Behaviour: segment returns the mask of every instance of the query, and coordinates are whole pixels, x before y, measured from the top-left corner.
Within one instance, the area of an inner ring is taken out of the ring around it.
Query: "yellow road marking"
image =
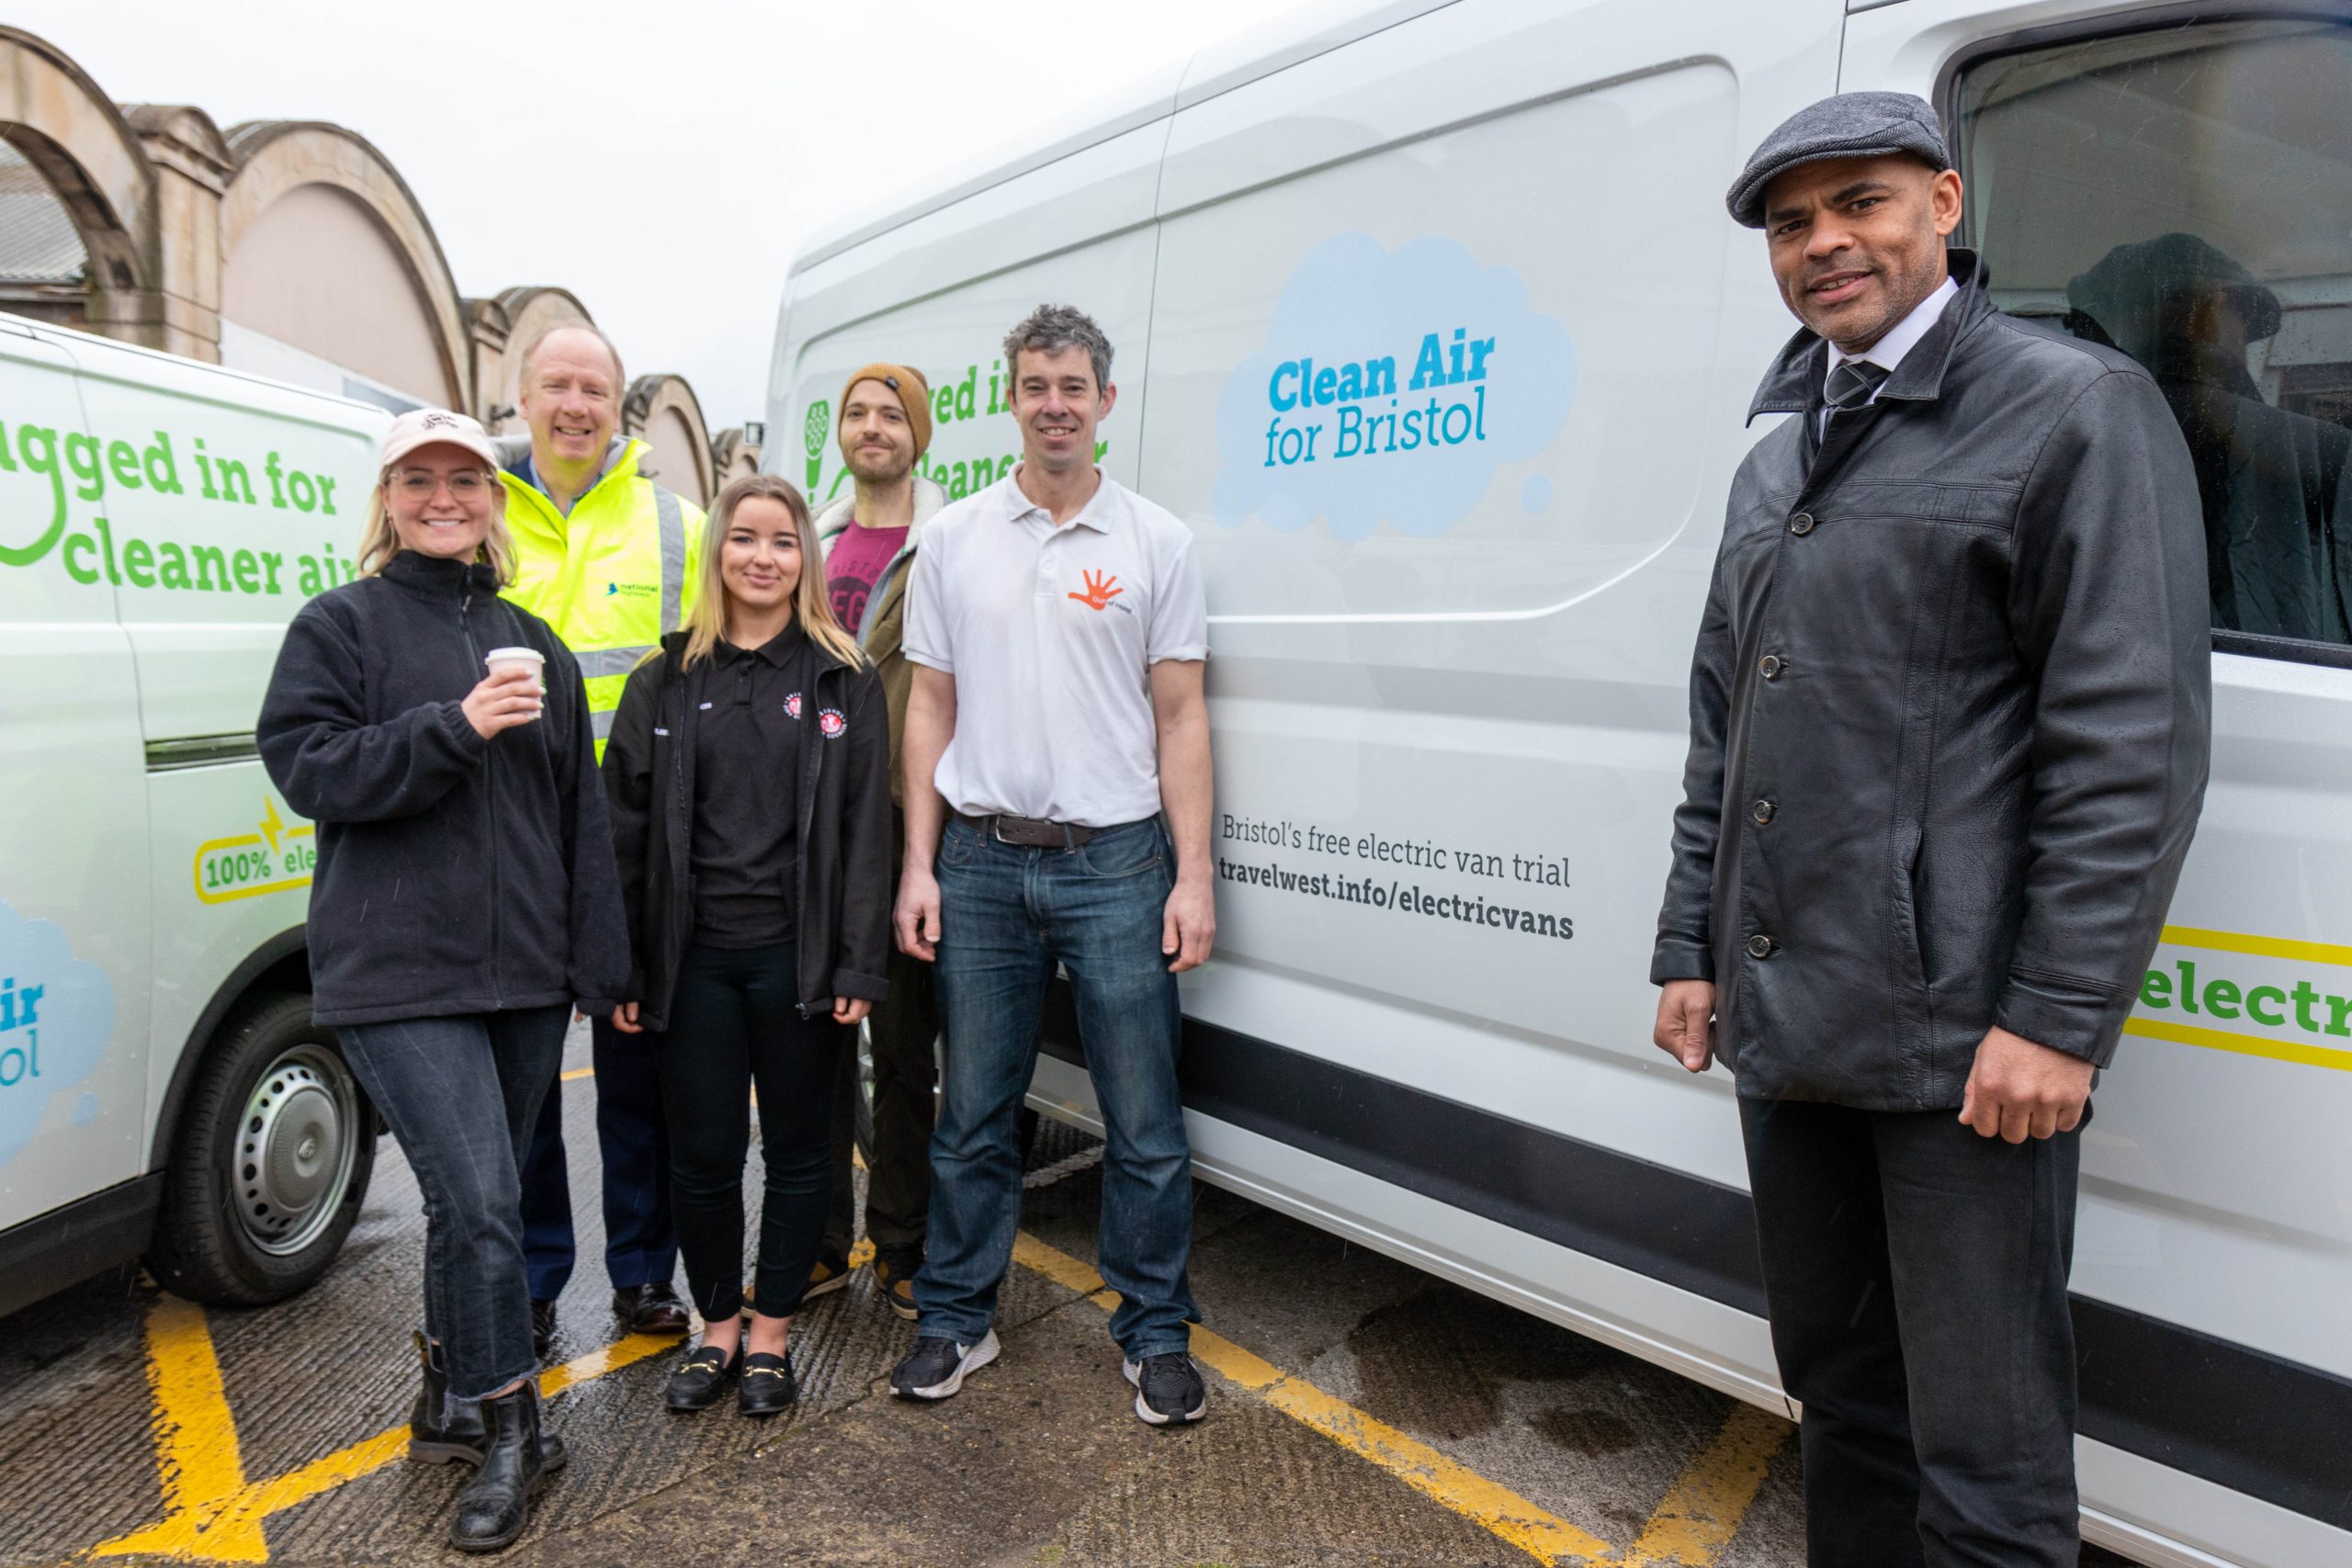
[[[1642,1537],[1622,1560],[1608,1543],[1212,1331],[1195,1325],[1191,1348],[1199,1360],[1244,1391],[1546,1564],[1712,1564],[1751,1503],[1773,1452],[1785,1438],[1785,1424],[1745,1405],[1736,1407],[1714,1442],[1677,1481]],[[162,1295],[148,1315],[148,1371],[155,1403],[154,1442],[167,1516],[156,1524],[101,1543],[88,1553],[96,1558],[148,1553],[185,1562],[268,1562],[264,1523],[269,1517],[393,1463],[405,1455],[409,1432],[403,1423],[262,1483],[246,1481],[214,1348],[201,1308]],[[549,1398],[677,1346],[675,1337],[633,1335],[541,1373],[539,1390]],[[1120,1301],[1092,1267],[1022,1232],[1016,1238],[1014,1260],[1111,1311]],[[861,1242],[850,1257],[854,1268],[872,1258],[871,1243]]]
[[[1250,1393],[1545,1563],[1600,1563],[1617,1560],[1610,1545],[1421,1443],[1197,1325],[1190,1332],[1194,1357]],[[1016,1236],[1014,1259],[1108,1310],[1119,1303],[1093,1268],[1023,1233]]]
[[[266,1562],[267,1546],[258,1528],[221,1519],[216,1503],[247,1489],[233,1417],[227,1402],[216,1352],[202,1307],[169,1295],[160,1295],[150,1309],[146,1327],[146,1363],[153,1406],[153,1431],[159,1477],[167,1512],[165,1524],[98,1547],[94,1555],[106,1556],[172,1550],[155,1537],[178,1521],[187,1536],[200,1539],[205,1557],[220,1562]]]
[[[218,1364],[198,1308],[162,1296],[150,1318],[150,1368],[159,1412],[156,1426],[157,1454],[167,1506],[166,1518],[155,1525],[100,1544],[90,1554],[101,1557],[148,1553],[189,1562],[267,1562],[268,1551],[262,1524],[270,1516],[402,1459],[409,1436],[405,1423],[259,1483],[245,1482],[237,1456],[234,1427],[220,1388]],[[633,1335],[539,1374],[540,1393],[548,1398],[680,1345],[674,1336]],[[226,1450],[225,1463],[216,1455],[191,1471],[185,1453],[190,1438],[209,1438]],[[166,1352],[186,1366],[166,1374],[156,1370]],[[159,1322],[173,1325],[169,1338],[156,1332]],[[208,1379],[212,1407],[204,1404]],[[193,1335],[184,1325],[193,1316]]]
[[[2200,928],[2165,926],[2160,940],[2167,944],[2352,967],[2352,946],[2269,937]]]
[[[1709,1568],[1731,1540],[1765,1478],[1770,1461],[1787,1440],[1789,1423],[1745,1403],[1736,1404],[1714,1440],[1686,1469],[1668,1492],[1624,1560],[1629,1568],[1647,1568],[1653,1564],[1677,1563],[1688,1568]]]
[[[2136,1017],[2124,1021],[2122,1032],[2225,1052],[2352,1072],[2352,1050],[2338,1050],[2300,1043]]]
[[[594,1067],[583,1067],[562,1072],[560,1076],[560,1082],[570,1082],[594,1076]]]

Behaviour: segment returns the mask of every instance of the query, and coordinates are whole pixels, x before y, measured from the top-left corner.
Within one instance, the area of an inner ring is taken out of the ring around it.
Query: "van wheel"
[[[264,991],[248,998],[224,1021],[201,1066],[171,1149],[164,1201],[147,1262],[156,1280],[173,1292],[207,1304],[259,1305],[283,1299],[309,1286],[329,1268],[358,1214],[373,1168],[375,1115],[329,1030],[314,1024],[308,995]]]

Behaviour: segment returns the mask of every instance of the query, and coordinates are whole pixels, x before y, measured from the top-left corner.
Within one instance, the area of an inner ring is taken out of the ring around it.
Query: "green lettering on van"
[[[17,431],[17,448],[25,471],[48,476],[52,490],[52,513],[46,530],[31,544],[13,547],[0,545],[0,565],[21,567],[34,564],[48,554],[63,532],[66,517],[66,499],[64,479],[58,463],[57,434],[50,428],[19,424]],[[5,440],[5,430],[0,430],[0,440]]]

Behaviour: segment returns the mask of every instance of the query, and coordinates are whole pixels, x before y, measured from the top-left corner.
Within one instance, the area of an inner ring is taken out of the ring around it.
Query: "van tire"
[[[310,1286],[332,1265],[358,1214],[373,1170],[376,1113],[343,1059],[333,1032],[313,1022],[309,995],[265,990],[244,998],[219,1026],[189,1092],[165,1169],[165,1189],[146,1264],[159,1283],[175,1294],[210,1305],[260,1305],[279,1301]],[[264,1169],[284,1175],[280,1185],[269,1186]]]

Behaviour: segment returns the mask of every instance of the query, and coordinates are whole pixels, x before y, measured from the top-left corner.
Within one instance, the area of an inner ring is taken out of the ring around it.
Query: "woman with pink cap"
[[[428,1221],[421,1389],[411,1422],[411,1458],[479,1466],[457,1502],[448,1538],[460,1551],[499,1551],[523,1533],[533,1491],[565,1460],[561,1442],[541,1431],[516,1168],[575,1006],[606,1011],[628,981],[628,953],[592,729],[574,659],[543,622],[500,597],[514,569],[493,449],[478,422],[444,410],[403,414],[385,439],[355,580],[311,600],[289,625],[256,730],[263,761],[288,805],[317,823],[318,855],[307,930],[316,1021],[336,1028],[346,1058],[401,1145],[423,1193]]]

